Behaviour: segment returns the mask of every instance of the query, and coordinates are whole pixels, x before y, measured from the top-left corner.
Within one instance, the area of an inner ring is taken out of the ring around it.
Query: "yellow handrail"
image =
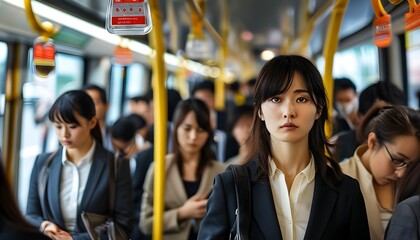
[[[205,18],[203,10],[200,7],[196,0],[190,0],[187,2],[191,3],[192,10],[195,11],[198,16],[198,17],[202,18],[204,22],[204,26],[209,33],[212,37],[220,46],[224,44],[223,41],[223,39],[214,28],[208,20],[209,19]]]
[[[386,14],[387,14],[387,13],[383,7],[381,0],[372,0],[372,7],[375,14],[377,18],[378,18]]]
[[[331,15],[325,42],[324,45],[323,55],[325,60],[324,83],[326,88],[327,94],[329,100],[328,109],[329,116],[332,116],[333,96],[333,90],[334,84],[332,74],[334,55],[336,51],[338,45],[340,28],[344,14],[348,4],[349,0],[337,0],[335,3],[334,8]],[[327,125],[329,126],[325,126],[327,135],[327,137],[330,137],[332,133],[332,125]]]
[[[222,11],[221,20],[221,30],[222,34],[221,34],[223,42],[221,46],[220,61],[219,63],[220,73],[219,77],[215,79],[215,108],[218,110],[223,110],[225,107],[225,72],[224,68],[225,68],[226,59],[228,52],[227,42],[228,30],[228,12],[227,5],[226,1],[221,0],[222,8],[221,13]]]
[[[303,51],[308,47],[310,38],[312,37],[313,32],[315,28],[315,25],[320,18],[330,12],[332,9],[334,0],[330,0],[324,4],[309,20],[305,21],[308,24],[304,25],[306,26],[301,34],[302,34],[300,45],[297,49],[302,52],[299,53],[301,54],[305,53]]]
[[[154,131],[154,161],[155,165],[154,180],[154,195],[153,210],[154,214],[153,223],[153,240],[162,240],[163,232],[164,195],[165,191],[165,161],[167,137],[167,96],[165,82],[165,77],[166,73],[163,56],[164,56],[164,39],[162,27],[162,19],[158,0],[150,0],[151,14],[154,27],[149,36],[151,44],[155,50],[153,66],[153,79],[152,77],[153,92],[155,124]]]
[[[25,11],[27,18],[28,21],[31,28],[40,35],[44,37],[51,37],[55,35],[59,32],[59,28],[58,27],[54,27],[51,23],[47,21],[41,23],[37,16],[34,13],[32,7],[32,1],[30,0],[24,0],[25,7]]]

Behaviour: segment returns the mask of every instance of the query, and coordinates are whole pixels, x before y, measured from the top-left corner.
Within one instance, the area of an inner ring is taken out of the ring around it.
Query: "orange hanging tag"
[[[414,7],[412,12],[409,12],[405,14],[405,30],[408,31],[412,30],[419,27],[420,25],[420,4],[419,4]]]
[[[106,24],[106,29],[111,33],[121,35],[144,35],[150,32],[152,28],[152,25],[150,9],[148,2],[148,0],[109,0],[109,4],[107,9]]]
[[[33,49],[33,67],[35,75],[45,78],[49,76],[53,72],[55,68],[55,48],[53,40],[49,38],[41,37],[37,37],[34,42]]]
[[[374,20],[373,27],[373,41],[376,46],[380,48],[384,48],[390,46],[392,39],[391,19],[391,15],[387,14],[384,15],[380,17],[378,17]]]

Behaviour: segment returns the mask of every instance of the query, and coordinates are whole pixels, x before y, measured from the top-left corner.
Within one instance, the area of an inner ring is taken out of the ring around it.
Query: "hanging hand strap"
[[[242,165],[231,165],[233,175],[235,184],[236,195],[237,205],[237,212],[236,221],[237,233],[235,239],[240,240],[249,240],[249,229],[251,217],[251,191],[250,182],[248,176],[248,172],[246,166]]]

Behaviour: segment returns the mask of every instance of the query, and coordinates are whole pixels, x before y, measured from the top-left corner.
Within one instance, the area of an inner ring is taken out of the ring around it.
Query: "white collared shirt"
[[[80,205],[84,192],[92,163],[92,160],[96,144],[94,140],[93,145],[83,158],[76,165],[67,159],[66,154],[67,150],[63,147],[62,158],[62,163],[63,165],[61,175],[61,181],[60,200],[61,210],[66,228],[71,232],[75,230],[77,225],[77,218],[78,206]]]
[[[304,238],[310,214],[314,191],[315,182],[314,180],[316,171],[313,156],[311,156],[310,162],[300,173],[296,175],[289,193],[283,172],[276,167],[274,160],[270,159],[269,164],[271,175],[269,179],[275,205],[277,217],[281,230],[283,239],[290,240],[302,239]]]

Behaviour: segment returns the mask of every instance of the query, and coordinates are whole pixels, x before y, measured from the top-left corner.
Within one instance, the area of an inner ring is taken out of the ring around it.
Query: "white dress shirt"
[[[67,159],[66,154],[67,150],[63,147],[62,158],[62,163],[63,165],[61,175],[61,179],[60,202],[61,210],[66,228],[71,232],[76,230],[77,222],[77,216],[78,208],[81,202],[84,192],[92,163],[92,160],[96,144],[94,140],[93,145],[84,157],[76,165]]]
[[[270,183],[277,215],[283,239],[290,240],[302,239],[304,238],[310,214],[314,191],[315,182],[314,180],[316,171],[313,156],[311,156],[310,162],[301,172],[297,174],[293,182],[289,193],[286,182],[284,173],[276,167],[273,159],[269,159],[270,174],[271,172]]]

